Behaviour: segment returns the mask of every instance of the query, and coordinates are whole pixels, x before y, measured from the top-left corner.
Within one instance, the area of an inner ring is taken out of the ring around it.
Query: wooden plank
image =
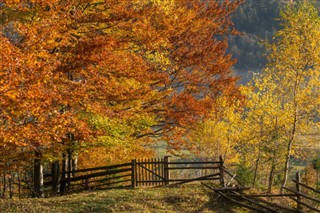
[[[161,173],[161,175],[159,176],[161,176],[163,180],[165,180],[164,169],[164,159],[162,164],[160,164],[161,169],[160,167]],[[165,182],[164,182],[160,185],[165,185]]]
[[[252,188],[250,187],[236,186],[238,187],[227,187],[211,188],[211,189],[215,191],[239,191],[248,190]]]
[[[141,175],[142,173],[142,181],[146,180],[145,179],[145,173],[143,168],[141,168],[141,173],[142,171]],[[144,160],[144,159],[142,159],[141,161],[143,164]],[[142,183],[142,186],[144,186],[144,182],[140,182]]]
[[[259,201],[257,202],[262,202],[272,206],[278,209],[284,210],[286,212],[291,212],[296,213],[296,210],[292,208],[289,208],[279,205],[278,204],[267,201],[258,197],[252,197],[252,199]]]
[[[250,209],[255,210],[258,212],[264,212],[259,209],[248,205],[248,206],[249,207],[243,206],[247,204],[244,204],[233,199],[228,196],[230,194],[221,193],[223,192],[216,190],[218,191],[213,190],[216,189],[206,184],[202,183],[201,184],[214,191],[220,195],[225,195],[224,197],[232,201],[232,200],[236,201],[236,203],[240,205]],[[261,200],[263,199],[255,198],[253,199],[260,199],[257,201],[262,202],[264,202],[269,205],[271,204],[275,207],[280,209],[285,210],[289,212],[295,212],[293,211],[295,210],[291,209],[277,205],[278,204],[273,204],[267,201]],[[242,195],[232,194],[235,196],[240,196]]]
[[[319,203],[320,203],[320,200],[317,199],[309,196],[302,193],[300,193],[292,189],[286,187],[282,187],[285,189],[301,196],[305,198],[306,199]]]
[[[169,160],[167,155],[164,159],[164,175],[165,185],[168,185],[169,183],[170,176],[169,173]]]
[[[302,211],[303,209],[302,205],[301,204],[301,185],[297,184],[301,181],[300,178],[300,172],[299,170],[296,174],[296,179],[298,183],[296,183],[296,191],[299,193],[296,193],[297,201],[297,209]]]
[[[223,167],[224,162],[221,154],[219,158],[220,159],[219,168],[218,167],[220,174],[220,185],[221,187],[225,187],[226,185],[225,181],[224,180],[224,171],[223,169],[224,165]]]
[[[163,160],[160,160],[152,163],[156,164],[163,164],[164,163]],[[139,161],[139,164],[152,164],[150,162],[144,161]]]
[[[196,180],[194,179],[196,178],[189,179],[191,178],[187,179],[182,179],[184,178],[178,179],[170,179],[169,182],[176,182],[183,181],[190,182],[194,181],[209,180],[220,180],[220,178],[218,177],[210,177],[208,178],[200,178]],[[204,177],[206,176],[201,176]]]
[[[234,203],[235,203],[248,209],[254,210],[258,212],[264,212],[266,211],[261,211],[261,209],[245,204],[235,200],[227,196],[223,193],[221,191],[217,191],[218,195],[219,193],[220,195]]]
[[[209,169],[217,169],[220,167],[171,167],[167,169],[170,170],[177,170],[192,169],[200,169],[198,170],[204,169],[202,170]]]
[[[141,182],[146,183],[161,183],[164,181],[150,180],[145,180],[143,181],[137,181],[137,183],[143,183]]]
[[[89,174],[88,175],[84,175],[70,178],[69,179],[65,178],[66,179],[61,179],[61,182],[66,182],[77,181],[91,178],[96,177],[104,176],[106,175],[117,174],[119,173],[131,171],[131,168],[127,169],[124,169],[108,171],[101,172]]]
[[[168,162],[169,165],[180,164],[215,164],[219,165],[220,163],[219,161],[215,162],[216,161],[207,161],[193,162],[175,162],[171,161],[173,162]]]
[[[295,201],[300,203],[301,205],[305,206],[310,209],[317,212],[320,212],[320,209],[316,209],[316,208],[309,205],[305,203],[300,201],[297,199],[293,197],[290,198]]]
[[[84,172],[90,171],[103,170],[115,169],[121,167],[129,166],[132,164],[130,163],[123,163],[125,164],[120,164],[108,166],[99,167],[84,169],[82,169],[74,171],[75,173]],[[66,174],[70,172],[63,172],[62,170],[61,174]]]
[[[244,185],[239,179],[235,177],[235,175],[224,167],[222,167],[223,171],[233,178],[235,180],[242,186],[244,186]]]
[[[260,204],[260,203],[245,197],[246,196],[242,196],[241,198],[262,208],[266,209],[271,212],[277,213],[281,213],[281,212],[267,206]],[[234,193],[239,194],[239,193],[234,192]]]
[[[320,194],[320,191],[313,188],[307,185],[300,182],[295,181],[297,180],[292,180],[293,182],[302,186],[310,190],[312,190],[312,191]]]
[[[155,173],[155,172],[144,166],[139,164],[136,165],[147,171],[150,173],[152,173],[156,176],[157,176],[163,180],[165,179],[161,176]]]
[[[136,172],[137,172],[136,169],[136,160],[132,160],[132,162],[131,167],[132,165],[131,172],[131,182],[132,188],[135,188],[136,186],[136,178],[137,180],[136,175],[137,177]]]
[[[137,181],[139,181],[142,179],[141,174],[142,170],[141,172],[141,167],[137,166],[138,170],[138,176]],[[138,184],[139,187],[141,184]],[[136,161],[139,162],[141,161]],[[137,165],[138,165],[138,164],[137,163]],[[139,183],[140,183],[141,182],[139,182]]]
[[[152,180],[152,176],[153,171],[151,170],[153,169],[151,169],[152,163],[148,164],[149,168],[148,166],[149,170],[149,171],[152,171],[152,172],[150,172],[148,174],[148,180],[151,181]],[[151,160],[151,159],[146,160],[149,162],[151,162]],[[149,187],[151,185],[150,181],[149,183]]]
[[[195,181],[204,180],[208,180],[210,178],[214,178],[212,177],[219,175],[217,174],[212,174],[214,175],[209,175],[201,177],[190,179],[173,179],[169,180],[170,182],[175,181],[181,181],[181,182],[173,184],[170,185],[173,186],[174,186],[182,184],[191,182]],[[219,179],[221,178],[216,178]]]
[[[225,195],[232,196],[237,196],[235,197],[239,196],[252,197],[286,197],[295,196],[295,194],[243,194],[239,195],[237,194],[233,194],[229,193],[231,194],[227,194]]]

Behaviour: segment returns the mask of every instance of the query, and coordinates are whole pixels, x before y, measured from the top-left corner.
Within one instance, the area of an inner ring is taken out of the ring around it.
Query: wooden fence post
[[[169,165],[168,166],[169,158],[171,156],[165,156],[164,159],[164,175],[165,185],[169,185],[170,178]]]
[[[224,162],[222,157],[220,154],[219,161],[220,161],[219,164],[220,178],[220,185],[221,187],[225,187],[224,177],[224,173],[223,166]]]
[[[301,192],[301,185],[299,184],[301,181],[300,175],[300,171],[299,170],[296,174],[296,191],[300,194],[297,194],[296,193],[297,201],[297,207],[298,211],[303,211],[303,208],[301,204],[301,197],[300,193],[301,195],[302,190]]]
[[[130,166],[132,166],[131,170],[132,168],[131,175],[132,188],[134,189],[136,187],[137,183],[137,173],[136,160],[132,160],[132,165]]]

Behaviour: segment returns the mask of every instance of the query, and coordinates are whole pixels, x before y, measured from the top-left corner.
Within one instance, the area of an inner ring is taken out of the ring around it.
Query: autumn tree
[[[232,96],[236,93],[235,78],[231,74],[231,67],[234,62],[226,52],[227,45],[226,34],[235,33],[230,17],[241,1],[194,1],[190,2],[178,0],[161,2],[156,0],[144,1],[96,1],[92,0],[78,1],[33,1],[27,2],[5,1],[1,23],[1,43],[0,116],[1,120],[0,138],[3,149],[12,150],[15,159],[26,160],[30,157],[37,159],[35,165],[45,158],[51,160],[60,159],[71,151],[81,152],[82,148],[91,144],[95,147],[99,145],[112,146],[123,145],[136,147],[141,150],[140,143],[144,143],[149,136],[163,135],[174,148],[181,146],[177,136],[185,134],[187,127],[205,118],[217,104],[217,98],[223,95]],[[19,153],[27,156],[22,159]],[[9,160],[5,157],[3,161]]]
[[[294,146],[298,145],[299,140],[297,136],[307,134],[311,128],[315,128],[319,114],[319,58],[320,53],[319,42],[319,12],[313,4],[307,1],[292,4],[288,4],[286,8],[281,12],[282,29],[278,31],[272,43],[267,45],[269,51],[267,67],[261,75],[253,79],[252,83],[248,86],[245,94],[248,99],[248,111],[247,118],[256,131],[255,135],[259,136],[259,131],[261,131],[261,137],[256,137],[258,145],[263,145],[264,149],[258,152],[269,158],[271,163],[269,175],[269,189],[270,191],[275,170],[283,170],[283,179],[282,186],[285,186],[287,180],[290,163],[290,159],[294,153]],[[261,156],[262,155],[258,154],[257,162]],[[283,167],[279,167],[281,163]]]

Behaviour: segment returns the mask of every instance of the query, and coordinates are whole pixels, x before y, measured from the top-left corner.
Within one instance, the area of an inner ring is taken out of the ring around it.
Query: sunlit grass
[[[157,188],[135,189],[117,189],[111,190],[86,192],[59,197],[39,199],[26,199],[0,200],[0,212],[40,212],[53,212],[57,213],[62,212],[134,212],[210,212],[225,213],[247,212],[247,211],[238,207],[222,201],[221,199],[200,184],[195,184],[173,188]]]

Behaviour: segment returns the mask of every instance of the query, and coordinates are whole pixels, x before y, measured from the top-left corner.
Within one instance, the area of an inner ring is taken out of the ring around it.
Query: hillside
[[[242,36],[234,36],[229,38],[229,51],[237,61],[234,67],[235,72],[244,78],[239,82],[245,83],[250,77],[249,72],[256,72],[260,70],[265,66],[266,61],[264,55],[266,54],[265,49],[261,43],[264,40],[271,40],[275,33],[280,28],[278,19],[280,11],[288,0],[246,0],[237,10],[233,18],[235,28],[241,32]],[[320,4],[319,0],[316,1]]]
[[[87,192],[60,197],[39,199],[34,199],[0,200],[0,212],[22,212],[29,213],[33,212],[37,213],[50,212],[58,213],[61,212],[65,213],[70,212],[74,213],[77,212],[159,212],[199,212],[228,213],[248,212],[247,210],[234,206],[229,203],[224,203],[215,195],[199,184],[195,185],[186,185],[175,188],[161,188],[137,189],[133,190],[127,189],[119,189],[100,191]]]

